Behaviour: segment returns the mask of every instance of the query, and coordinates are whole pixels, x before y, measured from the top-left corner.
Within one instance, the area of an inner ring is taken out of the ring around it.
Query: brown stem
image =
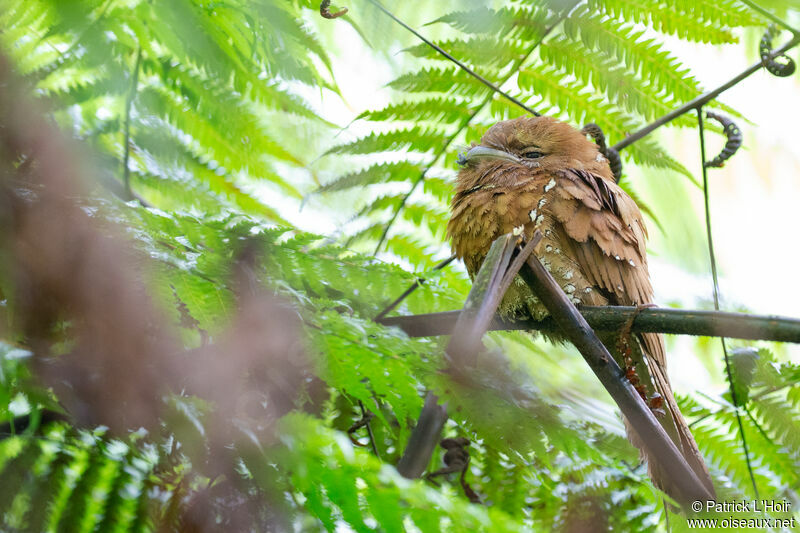
[[[722,85],[690,101],[659,118],[630,135],[626,137],[611,147],[616,150],[619,151],[639,140],[658,128],[680,116],[688,112],[701,107],[717,97],[723,92],[736,85],[763,67],[763,63],[759,61]],[[791,40],[780,48],[774,51],[772,55],[774,57],[782,54],[800,43],[800,35],[795,34]]]
[[[487,255],[476,278],[455,326],[455,330],[446,349],[451,373],[464,375],[467,370],[474,366],[482,337],[487,328],[508,285],[522,265],[524,260],[512,260],[517,238],[509,234],[498,239],[494,242]],[[438,406],[438,398],[429,391],[416,427],[413,430],[403,456],[397,466],[398,471],[405,477],[414,478],[421,476],[430,460],[447,418],[446,405]],[[537,243],[532,241],[520,255],[529,254]]]
[[[481,343],[481,339],[493,317],[504,293],[500,290],[503,284],[503,279],[512,259],[517,238],[507,234],[495,240],[487,254],[477,275],[456,323],[455,328],[445,351],[450,361],[450,369],[461,373],[475,366],[476,359]]]
[[[792,318],[713,311],[660,308],[641,309],[630,330],[636,333],[647,332],[785,342],[800,343],[800,320]],[[378,322],[384,325],[398,327],[412,337],[447,335],[452,333],[460,311],[447,311],[435,313],[382,318]],[[636,307],[618,306],[584,306],[579,311],[595,331],[618,331],[636,311]],[[531,320],[509,321],[496,316],[489,325],[489,330],[526,330],[552,332],[558,329],[551,316],[539,321]]]
[[[446,404],[438,405],[438,398],[429,391],[426,396],[426,400],[415,427],[410,437],[403,455],[397,465],[397,469],[400,474],[407,478],[413,479],[421,477],[428,465],[447,419]]]

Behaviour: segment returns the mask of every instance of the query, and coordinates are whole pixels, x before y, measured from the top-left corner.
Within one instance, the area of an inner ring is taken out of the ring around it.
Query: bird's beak
[[[481,159],[497,159],[506,160],[514,162],[519,162],[520,158],[513,154],[505,151],[479,145],[472,148],[465,153],[461,153],[458,158],[457,163],[462,166]]]

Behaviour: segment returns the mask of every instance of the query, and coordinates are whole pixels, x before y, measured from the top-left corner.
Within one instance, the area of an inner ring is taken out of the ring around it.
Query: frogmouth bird
[[[458,174],[447,231],[455,254],[463,260],[471,277],[476,274],[493,241],[506,233],[514,233],[529,241],[538,229],[544,237],[537,249],[538,258],[576,305],[618,305],[639,306],[653,302],[653,291],[649,277],[645,243],[647,233],[640,211],[634,201],[615,183],[608,162],[594,143],[573,127],[549,117],[525,118],[499,122],[486,132],[479,143],[459,158],[462,168]],[[664,336],[652,333],[639,334],[631,343],[619,342],[620,334],[601,334],[601,339],[654,411],[663,427],[711,494],[714,490],[707,468],[686,423],[677,407],[666,371]],[[510,318],[541,318],[548,313],[519,276],[504,295],[499,312]],[[652,461],[648,461],[650,474],[656,486],[675,497],[676,489]],[[641,444],[626,422],[629,438],[641,450]]]

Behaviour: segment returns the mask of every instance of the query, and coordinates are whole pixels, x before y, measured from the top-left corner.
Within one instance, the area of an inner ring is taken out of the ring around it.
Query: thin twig
[[[796,36],[800,35],[799,31],[791,26],[783,20],[767,10],[756,4],[750,0],[741,0],[741,2],[745,4],[766,18],[770,20],[774,23],[780,26],[789,31]]]
[[[712,277],[714,306],[716,311],[720,311],[718,275],[716,264],[711,225],[707,171],[704,135],[704,125],[702,111],[702,105],[697,110],[698,126],[699,130],[704,202],[705,216],[705,224]],[[740,406],[737,393],[735,389],[729,355],[724,336],[720,340],[724,356],[725,366],[732,401],[735,408],[735,414],[740,434],[742,446],[748,471],[755,494],[755,499],[759,499],[759,494],[751,463],[750,455],[742,420],[739,410]]]
[[[368,419],[365,424],[370,442],[372,450],[376,457],[380,460],[381,458],[380,454],[377,447],[370,421]],[[362,401],[358,400],[362,416],[365,420],[367,417],[367,411],[364,406]]]
[[[439,160],[447,151],[450,146],[478,113],[492,98],[490,93],[459,125],[455,131],[446,141],[441,150],[421,173],[404,196],[389,220],[386,224],[374,250],[373,255],[377,255],[386,239],[391,228],[408,201],[417,188],[424,180],[428,173]]]
[[[142,47],[138,46],[135,64],[132,74],[132,81],[128,96],[126,100],[124,123],[124,147],[123,170],[123,182],[125,187],[125,191],[128,197],[127,200],[133,199],[133,196],[130,185],[130,170],[129,166],[130,152],[130,134],[131,112],[132,105],[137,93],[139,74],[142,57]]]
[[[416,189],[424,180],[427,174],[445,153],[450,146],[460,134],[483,108],[492,100],[491,92],[460,125],[446,142],[439,153],[434,158],[429,165],[425,168],[398,205],[389,221],[388,221],[376,246],[373,255],[377,255],[386,239],[390,229],[413,193]],[[571,10],[565,10],[551,25],[547,27],[541,36],[531,47],[522,58],[515,62],[507,75],[500,82],[500,87],[510,80],[517,72],[518,68],[526,62],[531,55],[543,41],[568,15]]]
[[[388,305],[375,317],[374,321],[379,322],[389,313],[393,310],[406,298],[427,281],[425,278],[419,277],[416,281],[407,288],[401,295]],[[436,265],[430,270],[434,271],[438,271],[446,266],[456,259],[456,255],[454,254]]]
[[[376,0],[368,0],[393,20],[414,35],[423,42],[444,57],[458,66],[458,67],[496,93],[528,112],[536,116],[540,116],[540,114],[516,98],[504,91],[498,86],[491,82],[457,59],[436,44],[427,39],[388,10]]]
[[[773,446],[776,446],[775,442],[773,441],[762,427],[761,425],[748,409],[746,409],[745,412],[752,423],[760,433],[763,438]]]
[[[631,330],[634,334],[647,332],[714,337],[721,336],[740,339],[800,343],[800,320],[794,318],[715,311],[660,308],[647,308],[637,311],[637,307],[621,306],[582,306],[579,310],[595,331],[616,332],[636,314]],[[377,322],[384,325],[399,327],[412,337],[451,335],[460,310],[405,316],[386,317]],[[557,328],[551,317],[546,317],[539,321],[531,319],[512,321],[496,316],[489,326],[490,330],[516,330],[554,332]]]
[[[620,151],[630,145],[646,136],[653,131],[680,116],[688,112],[696,109],[704,105],[717,97],[722,93],[734,86],[762,68],[764,64],[760,61],[736,76],[727,82],[712,90],[700,96],[664,115],[613,145],[612,148]],[[800,43],[800,36],[795,35],[790,41],[772,53],[771,57],[779,56]]]

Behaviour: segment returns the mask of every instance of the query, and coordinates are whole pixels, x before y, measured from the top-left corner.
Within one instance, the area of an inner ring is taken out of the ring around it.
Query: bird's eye
[[[523,154],[523,157],[532,159],[542,157],[544,154],[538,151],[530,151]]]

